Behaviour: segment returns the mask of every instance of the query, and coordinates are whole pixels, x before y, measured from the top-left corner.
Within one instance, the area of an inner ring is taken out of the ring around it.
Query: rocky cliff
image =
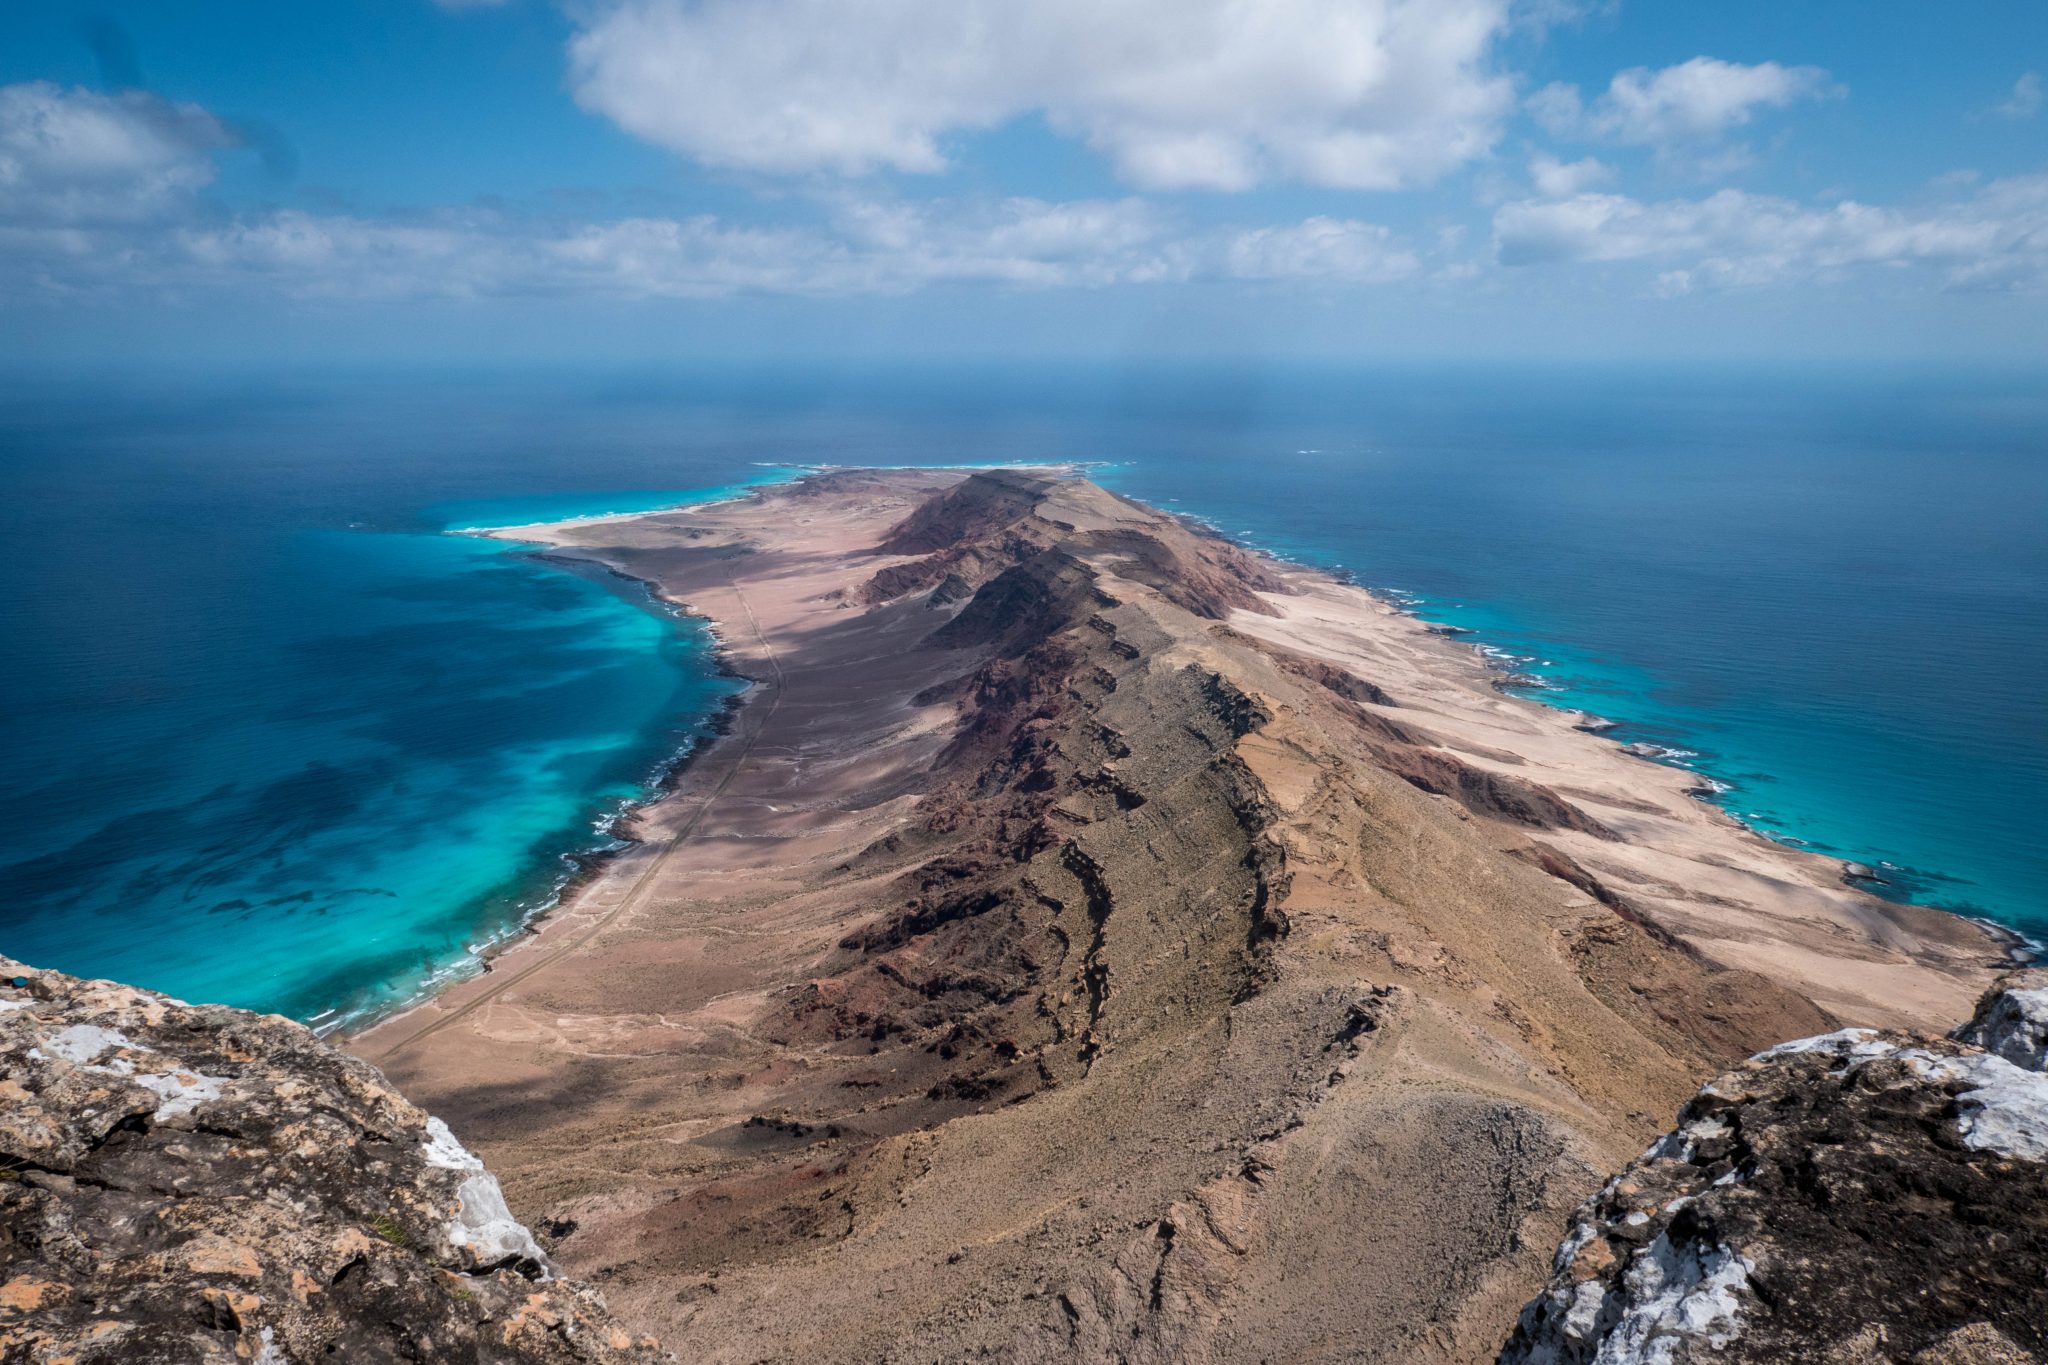
[[[374,1067],[336,1051],[293,1022],[221,1007],[196,1007],[113,983],[84,981],[0,959],[0,1360],[44,1365],[378,1362],[654,1365],[671,1357],[618,1327],[594,1291],[558,1276],[542,1246],[508,1211],[496,1180],[442,1125],[397,1094]]]
[[[1681,1111],[1679,1125],[1579,1209],[1548,1286],[1524,1311],[1502,1365],[1674,1365],[1797,1361],[1828,1365],[2000,1365],[2048,1361],[2048,1075],[2042,1075],[2048,1026],[2048,970],[2012,976],[1986,996],[1973,1019],[1948,1039],[1853,1028],[1774,1047],[1710,1083]]]

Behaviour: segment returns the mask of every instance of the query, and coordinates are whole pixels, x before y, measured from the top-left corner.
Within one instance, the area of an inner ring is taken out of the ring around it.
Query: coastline
[[[1828,859],[1839,865],[1844,884],[1894,905],[1937,912],[1979,927],[1999,944],[2014,969],[2048,963],[2048,942],[1971,908],[1915,897],[1896,880],[1878,874],[1887,869],[1908,879],[1928,872],[1882,860],[1874,868],[1846,854],[1777,831],[1751,818],[1723,799],[1739,788],[1683,760],[1702,756],[1698,750],[1630,737],[1638,723],[1610,718],[1549,695],[1567,690],[1549,678],[1521,671],[1521,666],[1537,661],[1538,655],[1521,655],[1488,640],[1485,629],[1434,619],[1425,611],[1430,599],[1407,590],[1363,582],[1349,566],[1327,564],[1267,547],[1248,534],[1235,534],[1203,514],[1141,502],[1155,512],[1185,525],[1195,534],[1211,537],[1271,563],[1280,571],[1313,574],[1361,591],[1397,615],[1413,620],[1446,644],[1468,647],[1502,694],[1575,719],[1573,728],[1612,742],[1637,759],[1688,774],[1697,781],[1692,795],[1759,838],[1786,849]]]
[[[1966,1014],[2005,958],[1992,934],[1946,913],[1882,902],[1844,883],[1837,860],[1776,845],[1687,793],[1690,775],[1590,740],[1571,713],[1503,693],[1477,653],[1335,576],[1246,551],[1074,477],[915,470],[831,472],[715,510],[564,529],[549,549],[597,561],[711,622],[729,666],[758,682],[664,798],[634,812],[635,843],[604,862],[484,974],[348,1041],[498,1168],[509,1199],[572,1273],[604,1280],[613,1306],[693,1358],[951,1359],[1022,1340],[1071,1357],[1077,1329],[1117,1342],[1153,1335],[1156,1358],[1202,1358],[1184,1336],[1230,1327],[1312,1356],[1304,1324],[1430,1345],[1414,1361],[1477,1359],[1545,1276],[1555,1222],[1656,1133],[1706,1076],[1767,1046],[1853,1023],[1943,1029]],[[1333,1260],[1319,1238],[1361,1218],[1399,1231]]]
[[[607,846],[557,855],[570,869],[540,903],[472,952],[477,971],[436,976],[403,1002],[314,1028],[344,1046],[417,1013],[460,984],[491,973],[497,960],[516,947],[546,935],[550,921],[575,915],[576,899],[648,842],[640,831],[659,807],[684,793],[691,773],[733,734],[744,709],[758,701],[764,681],[737,669],[728,639],[729,623],[666,591],[655,576],[633,572],[601,554],[563,544],[562,534],[605,525],[692,514],[748,501],[847,469],[971,474],[988,470],[1053,471],[1064,476],[1111,463],[1094,461],[1051,464],[966,464],[946,466],[847,466],[819,462],[780,466],[789,476],[762,482],[730,496],[633,511],[602,513],[509,525],[451,528],[446,533],[534,546],[530,557],[575,571],[590,568],[640,589],[664,611],[701,622],[711,638],[714,671],[747,685],[723,701],[698,738],[658,763],[645,796],[622,803],[604,830]],[[1757,840],[1836,865],[1841,884],[1902,908],[1932,912],[1975,927],[2013,968],[2042,962],[2048,946],[1987,916],[1889,893],[1892,885],[1849,858],[1782,839],[1719,801],[1728,785],[1665,756],[1692,752],[1626,738],[1627,724],[1543,696],[1556,686],[1516,670],[1517,656],[1487,642],[1476,628],[1432,620],[1417,609],[1427,600],[1404,590],[1362,583],[1348,567],[1328,567],[1266,548],[1247,537],[1234,536],[1205,516],[1132,500],[1149,511],[1265,563],[1284,576],[1304,575],[1358,591],[1394,615],[1413,622],[1438,645],[1468,652],[1500,694],[1570,719],[1571,729],[1608,742],[1633,759],[1694,778],[1689,795]]]
[[[644,769],[633,794],[612,798],[593,810],[594,818],[585,826],[600,842],[550,850],[545,863],[519,879],[519,894],[504,893],[513,915],[500,917],[460,953],[434,962],[409,993],[355,1006],[335,1005],[300,1021],[317,1036],[344,1047],[352,1037],[409,1014],[459,984],[490,973],[494,961],[526,937],[538,933],[541,924],[638,841],[631,831],[638,812],[668,798],[683,780],[690,766],[729,729],[746,688],[721,699],[700,724],[678,746],[658,754]],[[701,503],[681,502],[659,507],[497,527],[450,527],[439,535],[502,541],[522,558],[589,579],[609,580],[645,600],[635,606],[672,622],[692,622],[706,629],[711,676],[751,683],[732,669],[710,623],[660,594],[657,583],[622,572],[591,557],[556,551],[516,533],[559,526],[579,526],[736,500],[721,498]],[[765,488],[787,480],[768,480],[758,486]]]
[[[347,1049],[363,1036],[405,1020],[460,984],[490,975],[498,959],[527,941],[542,936],[551,920],[573,911],[576,897],[603,878],[615,863],[645,845],[636,825],[650,812],[682,791],[692,772],[735,728],[742,710],[759,690],[760,682],[735,668],[720,622],[665,594],[656,580],[631,573],[596,556],[575,553],[527,532],[540,533],[660,514],[672,514],[744,500],[756,495],[751,492],[707,502],[494,527],[451,528],[443,533],[537,547],[526,556],[569,572],[594,570],[642,591],[665,615],[700,622],[711,642],[712,673],[746,685],[726,696],[685,745],[660,758],[650,770],[643,795],[623,801],[604,818],[600,831],[607,843],[595,848],[565,850],[554,856],[567,870],[519,917],[432,974],[415,993],[398,1002],[345,1015],[324,1026],[315,1018],[306,1024],[317,1035]],[[761,488],[779,487],[793,479],[764,483]]]
[[[2016,968],[2040,964],[2048,954],[2048,944],[1991,917],[1936,901],[1915,899],[1867,865],[1839,853],[1775,831],[1753,821],[1721,799],[1737,788],[1683,760],[1700,756],[1698,751],[1630,737],[1632,722],[1616,720],[1544,695],[1561,689],[1546,679],[1519,671],[1517,666],[1530,660],[1484,641],[1482,630],[1433,620],[1418,609],[1427,600],[1399,590],[1356,584],[1397,613],[1420,622],[1428,632],[1451,644],[1462,644],[1474,650],[1482,666],[1497,675],[1494,685],[1505,694],[1575,718],[1573,728],[1618,745],[1631,757],[1686,773],[1698,780],[1692,794],[1761,839],[1795,851],[1828,859],[1839,865],[1843,883],[1892,904],[1936,911],[1981,927],[2003,945],[2009,962]],[[1250,546],[1252,551],[1291,565],[1293,561]],[[1304,564],[1310,571],[1331,572]],[[1895,864],[1881,863],[1879,868],[1895,868]]]
[[[610,844],[587,852],[569,851],[557,856],[572,868],[534,908],[470,953],[478,970],[452,975],[453,962],[419,992],[389,1007],[368,1010],[315,1032],[343,1047],[389,1026],[397,1026],[461,984],[489,975],[507,953],[546,934],[551,921],[575,915],[577,897],[600,882],[614,866],[644,848],[643,823],[686,790],[693,769],[712,758],[712,751],[729,740],[747,707],[758,702],[765,681],[738,668],[728,640],[730,623],[666,591],[656,577],[636,573],[599,554],[563,545],[561,533],[651,517],[684,516],[754,500],[769,492],[848,468],[954,473],[994,470],[1048,471],[1064,474],[1098,466],[1099,461],[938,466],[844,466],[826,463],[778,465],[789,476],[765,480],[733,495],[635,511],[603,513],[510,525],[451,528],[444,533],[539,547],[528,552],[533,560],[598,571],[636,587],[667,612],[701,622],[711,640],[715,673],[747,684],[724,700],[698,739],[661,761],[646,796],[622,804],[605,831]]]

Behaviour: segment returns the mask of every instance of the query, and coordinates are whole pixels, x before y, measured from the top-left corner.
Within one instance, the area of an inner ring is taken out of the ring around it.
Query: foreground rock
[[[15,1363],[180,1362],[528,1362],[659,1362],[669,1357],[618,1328],[593,1290],[558,1278],[541,1246],[507,1211],[496,1180],[440,1124],[396,1094],[374,1068],[331,1049],[295,1023],[221,1007],[193,1007],[148,992],[33,970],[0,957],[0,1359]]]
[[[2043,1075],[2042,1025],[2048,1021],[2048,971],[2021,973],[1987,996],[1974,1019],[1949,1040],[1870,1030],[1846,1030],[1773,1048],[1709,1084],[1680,1114],[1680,1124],[1579,1210],[1547,1290],[1527,1307],[1503,1365],[1683,1365],[1687,1362],[1814,1362],[1830,1365],[1986,1365],[2048,1361],[2048,1076]]]

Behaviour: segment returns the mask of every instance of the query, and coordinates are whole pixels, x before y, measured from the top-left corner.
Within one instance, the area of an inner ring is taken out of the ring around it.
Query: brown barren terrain
[[[1877,900],[1844,883],[1841,864],[1767,842],[1688,793],[1696,779],[1573,728],[1574,716],[1503,695],[1480,657],[1353,587],[1242,550],[1059,470],[829,472],[727,504],[511,532],[640,578],[716,623],[732,666],[757,684],[733,726],[632,831],[640,840],[481,976],[352,1042],[483,1156],[570,1274],[598,1282],[620,1317],[690,1361],[1489,1361],[1546,1275],[1566,1213],[1661,1131],[1703,1078],[1761,1046],[1847,1024],[1952,1026],[1998,966],[1999,947],[1967,921]]]

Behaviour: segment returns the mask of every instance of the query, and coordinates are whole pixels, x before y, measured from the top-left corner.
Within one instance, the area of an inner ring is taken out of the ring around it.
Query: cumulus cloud
[[[195,105],[169,103],[139,90],[109,95],[39,81],[0,87],[0,222],[45,225],[143,221],[178,212],[216,176],[212,153],[237,141],[223,122]]]
[[[1225,273],[1234,278],[1249,280],[1306,280],[1351,284],[1380,284],[1415,275],[1420,263],[1415,253],[1402,246],[1387,227],[1364,222],[1315,216],[1297,225],[1253,229],[1233,235],[1225,248]]]
[[[1540,89],[1529,101],[1530,113],[1555,135],[1659,147],[1712,142],[1751,122],[1758,111],[1838,95],[1842,90],[1821,67],[1785,66],[1773,61],[1747,65],[1701,56],[1663,69],[1635,68],[1616,74],[1605,93],[1587,103],[1576,86],[1559,83]]]
[[[2041,111],[2044,100],[2044,82],[2040,73],[2029,71],[2017,79],[2008,98],[1997,107],[1997,112],[2006,118],[2018,120],[2032,118]]]
[[[1529,170],[1531,182],[1537,193],[1544,198],[1566,198],[1610,182],[1614,177],[1614,169],[1592,157],[1566,163],[1549,154],[1539,154],[1531,158]]]
[[[1132,0],[1112,5],[1082,0],[595,0],[571,46],[572,84],[579,102],[636,135],[713,165],[769,172],[937,172],[948,166],[947,138],[1034,113],[1107,155],[1127,180],[1149,188],[1243,189],[1276,178],[1351,189],[1389,189],[1429,182],[1490,149],[1512,99],[1510,81],[1490,68],[1492,44],[1511,24],[1509,0]]]
[[[1969,197],[1911,210],[1842,202],[1820,208],[1728,188],[1705,198],[1646,203],[1618,194],[1587,193],[1556,201],[1526,200],[1501,207],[1493,219],[1496,254],[1502,264],[1647,261],[1671,264],[1658,278],[1659,293],[1683,293],[1699,287],[1761,284],[1792,278],[1827,278],[1860,268],[1930,268],[1946,286],[1961,288],[2038,288],[2048,284],[2048,174],[1993,181]]]
[[[580,221],[471,206],[382,219],[290,209],[235,215],[198,197],[214,177],[214,152],[239,142],[236,132],[205,110],[139,93],[108,95],[32,83],[0,87],[0,293],[40,290],[71,294],[141,289],[173,294],[213,288],[256,288],[299,297],[382,298],[568,294],[629,299],[714,297],[745,293],[827,294],[900,293],[954,281],[1031,288],[1095,287],[1206,278],[1376,283],[1408,274],[1414,261],[1388,230],[1366,222],[1318,218],[1293,226],[1186,231],[1146,200],[1131,198],[1052,202],[1026,197],[905,202],[870,195],[783,201],[796,221],[762,226],[704,215]]]
[[[745,294],[828,295],[904,294],[954,282],[1021,289],[1139,286],[1202,279],[1368,286],[1404,279],[1417,270],[1418,258],[1384,226],[1318,217],[1294,225],[1183,231],[1141,200],[1053,202],[1013,197],[994,202],[848,200],[830,205],[824,221],[798,226],[754,226],[703,215],[679,218],[648,216],[584,222],[539,219],[481,209],[445,211],[401,222],[287,209],[228,221],[139,226],[0,228],[0,296],[28,289],[82,293],[143,289],[176,296],[209,289],[255,290],[308,299],[388,299],[571,296],[633,300],[713,298]]]

